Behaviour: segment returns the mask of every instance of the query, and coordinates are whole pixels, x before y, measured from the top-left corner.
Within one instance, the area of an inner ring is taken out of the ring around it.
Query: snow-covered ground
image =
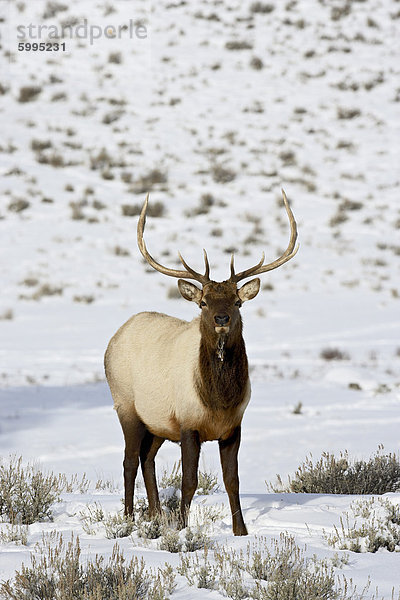
[[[103,377],[102,356],[110,336],[132,313],[152,309],[191,320],[197,308],[172,294],[176,282],[146,268],[136,247],[136,217],[123,216],[123,205],[141,205],[149,188],[151,205],[162,202],[165,215],[147,219],[146,238],[151,253],[170,266],[177,265],[178,249],[194,268],[201,268],[202,247],[207,248],[215,280],[228,275],[230,253],[234,250],[239,270],[257,261],[263,250],[272,261],[287,244],[288,227],[279,191],[284,186],[299,224],[300,252],[289,264],[264,276],[262,294],[242,308],[254,395],[244,417],[240,467],[242,500],[250,534],[276,536],[287,529],[321,557],[334,554],[321,532],[338,524],[353,498],[326,496],[267,495],[265,481],[294,472],[309,453],[349,451],[351,456],[369,458],[382,443],[388,453],[400,451],[400,365],[399,260],[400,253],[399,154],[400,125],[399,48],[400,5],[394,0],[367,0],[363,2],[166,2],[104,3],[85,0],[55,3],[29,2],[0,2],[2,36],[0,94],[1,139],[0,144],[0,341],[0,452],[40,461],[46,469],[114,480],[119,493],[100,498],[110,510],[118,508],[122,489],[122,436]],[[377,584],[381,597],[390,600],[392,586],[400,588],[400,554],[383,551],[373,554],[353,554],[342,571],[362,587],[371,576],[371,594]],[[42,39],[24,39],[29,43],[45,41],[55,27],[76,26],[86,23],[103,29],[102,37],[95,40],[65,36],[66,51],[18,51],[21,30],[36,36],[42,24]],[[31,526],[27,547],[1,546],[0,578],[11,576],[40,536],[41,526]],[[54,523],[42,526],[83,533],[74,512],[92,498],[65,498]],[[164,444],[158,455],[159,470],[174,463],[180,452],[176,445]],[[239,547],[246,543],[230,536],[229,516],[215,529],[215,539]],[[83,535],[82,544],[109,555],[114,542]],[[216,444],[203,446],[203,465],[219,473]],[[177,558],[155,549],[144,554],[151,564],[173,563]],[[175,594],[179,599],[196,597],[181,581]],[[122,26],[120,39],[105,38],[104,28]],[[133,23],[146,26],[146,37],[130,36]],[[320,353],[337,348],[342,360],[325,360]],[[144,553],[127,539],[120,544],[129,553]],[[223,492],[208,501],[227,503]],[[301,401],[300,415],[292,412]]]

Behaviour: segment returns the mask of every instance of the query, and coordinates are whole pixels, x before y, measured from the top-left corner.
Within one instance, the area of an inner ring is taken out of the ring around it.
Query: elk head
[[[193,270],[185,261],[179,252],[180,260],[186,270],[180,270],[168,268],[158,263],[148,252],[143,238],[149,194],[148,193],[139,218],[137,232],[138,246],[143,256],[150,265],[156,270],[167,275],[179,278],[178,287],[181,294],[187,300],[196,302],[202,311],[201,321],[203,327],[211,336],[212,332],[216,337],[227,336],[241,320],[239,310],[244,302],[252,299],[258,294],[260,287],[260,279],[256,278],[246,283],[241,287],[237,287],[238,282],[249,277],[269,271],[279,267],[289,260],[297,253],[298,245],[296,247],[297,233],[297,225],[285,194],[282,189],[284,203],[290,224],[290,239],[288,247],[280,257],[271,263],[264,264],[264,252],[259,263],[239,273],[235,273],[233,254],[231,258],[230,267],[231,274],[228,280],[221,282],[212,281],[209,276],[210,270],[207,254],[204,249],[205,273],[201,274]],[[201,288],[187,281],[187,279],[195,280],[201,284]]]

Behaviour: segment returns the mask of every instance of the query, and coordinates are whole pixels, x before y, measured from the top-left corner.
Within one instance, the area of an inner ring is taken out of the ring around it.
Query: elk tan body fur
[[[201,338],[199,317],[189,322],[159,313],[145,312],[134,316],[121,327],[110,341],[105,357],[106,374],[119,418],[128,417],[134,410],[150,432],[154,435],[174,441],[180,441],[181,429],[198,431],[201,442],[227,438],[240,423],[250,398],[250,381],[248,380],[243,401],[231,410],[216,410],[211,417],[209,409],[205,407],[199,396],[197,383],[200,377],[199,355]]]

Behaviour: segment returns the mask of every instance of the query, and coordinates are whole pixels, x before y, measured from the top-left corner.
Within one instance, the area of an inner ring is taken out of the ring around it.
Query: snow
[[[399,4],[394,0],[369,0],[351,3],[349,15],[334,19],[335,2],[276,2],[272,14],[252,13],[251,2],[142,3],[70,1],[67,10],[44,20],[46,1],[1,3],[3,50],[0,102],[2,133],[0,144],[0,284],[0,453],[40,462],[46,470],[113,480],[118,492],[106,494],[67,494],[56,510],[55,522],[29,526],[28,546],[0,545],[0,578],[8,578],[28,557],[43,530],[75,531],[85,551],[110,555],[114,541],[84,534],[77,512],[95,499],[110,511],[119,510],[122,491],[122,434],[103,375],[103,352],[112,334],[132,313],[155,310],[190,320],[197,314],[195,306],[167,295],[176,282],[146,269],[136,246],[136,218],[122,217],[122,204],[142,204],[145,194],[129,191],[152,168],[167,173],[167,183],[153,185],[149,203],[164,202],[165,217],[147,219],[146,240],[151,254],[175,267],[178,249],[194,268],[201,269],[202,247],[207,249],[214,279],[226,279],[232,247],[238,270],[258,261],[263,250],[271,261],[287,246],[288,228],[279,189],[285,188],[298,222],[300,251],[292,261],[262,279],[272,286],[243,307],[244,331],[251,370],[252,398],[244,417],[240,463],[241,497],[250,536],[276,537],[285,530],[319,556],[334,556],[322,533],[337,525],[355,497],[268,494],[265,482],[292,474],[308,455],[347,450],[353,458],[369,458],[382,443],[386,452],[400,452],[399,181]],[[100,26],[129,24],[129,19],[146,24],[147,38],[66,39],[66,52],[18,52],[17,25],[58,24],[72,18]],[[399,553],[353,554],[341,571],[361,588],[371,579],[370,596],[378,585],[380,597],[390,600],[392,587],[399,588]],[[140,548],[127,538],[118,542],[127,554],[143,555],[150,565],[177,564],[177,557],[155,548]],[[228,511],[211,536],[238,549],[248,542],[232,538]],[[157,456],[158,473],[179,459],[179,446],[166,442]],[[201,464],[221,475],[216,443],[203,445]],[[236,177],[226,184],[214,181],[211,170],[216,164],[235,171]],[[38,84],[43,91],[31,102],[18,102],[21,87]],[[179,578],[176,599],[204,597]],[[212,194],[214,201],[208,213],[196,214],[202,194]],[[343,360],[325,361],[320,353],[330,347],[348,355]],[[62,156],[64,167],[39,162],[40,154],[50,159],[54,152]],[[228,50],[225,44],[234,40],[251,44],[251,50]],[[9,203],[25,198],[31,205],[25,210],[13,213]],[[91,168],[102,147],[109,154],[108,164]],[[73,220],[70,203],[82,202],[83,219]],[[205,502],[228,505],[224,489]],[[32,141],[50,141],[53,146],[40,152],[31,148]],[[42,285],[61,289],[58,295],[41,295]],[[253,56],[263,59],[260,71],[249,65]],[[121,63],[109,62],[110,53],[121,52]],[[113,179],[103,178],[102,171],[111,171]],[[94,199],[106,206],[96,210]],[[292,412],[301,401],[300,415]],[[118,245],[127,255],[115,252]]]

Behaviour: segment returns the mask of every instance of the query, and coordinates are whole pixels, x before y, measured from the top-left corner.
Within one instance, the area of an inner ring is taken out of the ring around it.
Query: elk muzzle
[[[229,315],[216,315],[214,318],[215,321],[217,325],[221,326],[225,326],[229,321],[230,319]]]
[[[215,330],[217,334],[225,334],[229,333],[229,328],[230,316],[228,315],[216,315],[215,314],[214,319],[216,326],[215,325]]]

